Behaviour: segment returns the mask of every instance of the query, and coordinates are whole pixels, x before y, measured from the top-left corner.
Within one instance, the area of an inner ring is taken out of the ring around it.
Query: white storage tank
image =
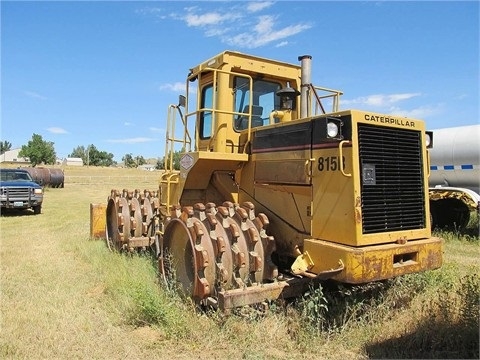
[[[430,166],[431,171],[429,181],[430,187],[441,186],[464,187],[475,191],[476,193],[480,193],[480,124],[433,130],[433,148],[430,152],[431,161]]]

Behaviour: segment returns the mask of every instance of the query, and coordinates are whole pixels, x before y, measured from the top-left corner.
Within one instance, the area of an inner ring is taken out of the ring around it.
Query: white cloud
[[[115,139],[110,139],[106,142],[115,143],[134,144],[139,143],[143,143],[155,141],[157,140],[153,138],[141,137],[137,137],[135,138]]]
[[[185,84],[186,83],[181,82],[177,82],[172,84],[169,83],[162,85],[159,87],[159,90],[166,90],[183,93],[186,91]]]
[[[193,12],[197,10],[198,8],[198,6],[189,6],[191,7],[186,7],[184,8],[185,12]]]
[[[124,122],[124,126],[131,126],[134,124],[130,122],[125,121],[127,122]]]
[[[410,118],[421,119],[425,119],[435,115],[437,115],[443,112],[443,104],[439,104],[434,106],[430,105],[421,106],[419,107],[408,110],[405,109],[395,108],[390,109],[389,114],[396,115]]]
[[[184,16],[184,20],[189,27],[202,27],[210,25],[220,25],[226,21],[232,21],[237,19],[241,17],[241,14],[229,13],[222,14],[218,12],[210,12],[202,14],[199,15],[191,13]]]
[[[161,8],[155,7],[143,7],[145,8],[137,9],[136,8],[135,13],[140,15],[147,16],[153,16],[161,19],[166,18],[166,15],[162,15],[163,11]]]
[[[422,96],[422,93],[399,93],[397,94],[376,94],[363,97],[359,97],[351,100],[341,100],[340,103],[343,109],[352,107],[369,109],[375,111],[382,112],[387,114],[410,118],[423,119],[439,114],[443,112],[443,104],[431,105],[412,106],[410,109],[406,104],[399,106],[400,103],[406,101]]]
[[[275,3],[271,1],[263,1],[265,2],[259,1],[254,1],[256,2],[252,2],[248,3],[247,7],[247,11],[252,12],[257,12],[267,8],[273,5]]]
[[[29,97],[40,100],[47,100],[47,97],[44,96],[38,93],[31,91],[24,91],[24,94]]]
[[[393,94],[388,96],[388,101],[392,103],[398,102],[399,101],[411,99],[411,98],[420,96],[423,94],[419,93],[407,93],[403,94]]]
[[[224,37],[223,40],[230,45],[248,48],[256,48],[272,42],[282,40],[302,32],[312,27],[308,23],[292,25],[279,29],[275,29],[275,17],[268,15],[264,15],[259,17],[256,24],[252,30],[228,37]]]
[[[149,127],[149,130],[153,132],[160,133],[165,133],[165,129],[161,128],[153,127]]]
[[[272,27],[273,29],[275,17],[270,15],[265,15],[258,17],[257,23],[254,28],[254,31],[258,33],[268,33],[272,32]]]
[[[205,30],[205,36],[210,37],[219,37],[223,35],[228,33],[231,29],[227,27],[216,27],[212,28]]]
[[[50,127],[45,130],[49,131],[50,133],[57,134],[66,134],[69,132],[64,129],[59,127]]]
[[[223,43],[240,48],[257,48],[277,41],[281,41],[277,47],[284,46],[290,43],[284,40],[313,27],[308,23],[289,24],[282,20],[282,28],[277,28],[277,16],[266,14],[259,14],[263,11],[272,7],[276,3],[272,1],[259,1],[257,2],[250,2],[245,5],[234,5],[224,9],[220,8],[213,11],[203,12],[201,8],[197,6],[186,8],[186,15],[171,14],[170,17],[176,20],[184,21],[188,27],[197,27],[203,29],[205,37],[218,37]],[[259,13],[258,18],[252,18],[251,13]]]
[[[341,103],[345,105],[364,105],[372,107],[388,107],[400,101],[411,99],[411,98],[421,96],[421,93],[402,93],[398,94],[376,94],[363,97],[359,97],[351,100],[342,100]]]

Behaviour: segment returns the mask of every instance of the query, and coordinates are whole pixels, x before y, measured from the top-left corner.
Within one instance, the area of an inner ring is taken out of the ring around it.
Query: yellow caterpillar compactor
[[[226,51],[191,69],[186,82],[186,96],[180,96],[179,105],[170,105],[167,120],[165,168],[156,191],[112,190],[106,204],[91,204],[91,237],[104,237],[114,249],[129,251],[152,249],[157,258],[161,273],[199,304],[209,305],[225,310],[240,306],[299,295],[314,281],[329,279],[348,284],[360,284],[437,268],[442,264],[443,240],[431,236],[428,186],[429,164],[428,148],[433,136],[420,120],[356,110],[339,111],[340,91],[314,86],[311,82],[311,56],[299,57],[300,66],[230,51]],[[175,170],[174,154],[181,148],[180,170]]]

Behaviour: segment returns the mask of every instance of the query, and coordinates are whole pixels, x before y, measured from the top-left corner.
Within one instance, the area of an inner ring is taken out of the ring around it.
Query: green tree
[[[77,157],[82,158],[84,164],[91,166],[111,166],[116,163],[113,159],[114,155],[105,151],[101,151],[96,148],[93,144],[86,147],[82,146],[75,147],[69,157]]]
[[[183,148],[181,151],[175,151],[173,154],[173,160],[172,158],[173,165],[173,169],[175,170],[179,170],[180,168],[180,162],[182,154],[185,152]],[[165,160],[163,157],[157,159],[156,169],[158,170],[165,169]],[[167,161],[170,161],[168,158]]]
[[[7,151],[11,150],[12,144],[10,142],[6,141],[1,141],[0,144],[0,154],[4,154]]]
[[[33,167],[39,164],[55,164],[56,159],[56,155],[53,142],[43,140],[42,136],[37,134],[33,134],[32,138],[27,145],[23,145],[19,153],[19,157],[28,157]]]
[[[125,166],[125,167],[132,168],[137,166],[136,162],[132,154],[130,152],[129,154],[125,154],[123,158],[122,156],[122,160]]]
[[[98,158],[97,160],[98,166],[111,166],[117,163],[113,160],[114,155],[105,151],[100,151],[98,154]]]
[[[113,158],[114,154],[99,150],[92,144],[87,147],[87,162],[86,160],[87,165],[96,166],[110,166],[114,164]]]
[[[67,156],[69,157],[80,158],[82,159],[84,164],[88,163],[87,162],[87,156],[85,147],[83,145],[81,146],[77,146],[77,147],[73,149],[72,153]]]
[[[143,165],[147,163],[144,157],[139,155],[138,155],[134,157],[131,152],[130,154],[125,154],[122,160],[126,168],[127,167],[132,168],[137,167],[141,165]]]
[[[137,166],[138,168],[138,166],[146,164],[146,161],[144,157],[142,156],[136,156],[135,159]]]

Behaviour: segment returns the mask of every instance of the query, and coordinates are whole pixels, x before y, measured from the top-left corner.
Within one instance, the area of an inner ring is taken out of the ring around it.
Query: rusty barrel
[[[32,176],[33,180],[42,186],[57,188],[61,187],[62,189],[64,186],[64,173],[62,169],[56,168],[34,167],[23,168]]]
[[[42,185],[39,176],[38,172],[38,168],[22,168],[22,169],[27,171],[31,176],[33,180],[41,185]]]
[[[42,186],[49,186],[50,182],[50,172],[48,168],[40,167],[37,168],[38,173],[38,177]]]
[[[50,172],[48,168],[38,167],[29,167],[24,169],[29,172],[35,182],[42,186],[48,186],[50,182]]]
[[[50,181],[49,185],[50,187],[59,188],[63,188],[64,186],[64,173],[62,169],[56,168],[51,168],[49,169],[50,173]]]

